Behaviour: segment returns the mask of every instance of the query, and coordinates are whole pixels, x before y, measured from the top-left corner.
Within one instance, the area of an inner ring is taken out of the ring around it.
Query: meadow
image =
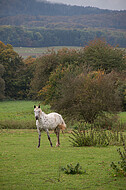
[[[79,49],[82,47],[72,46],[55,46],[53,47],[45,47],[37,48],[39,47],[34,48],[30,47],[14,47],[14,51],[15,51],[21,56],[25,59],[29,56],[36,57],[34,58],[39,57],[48,53],[48,51],[54,49],[52,50],[59,51],[57,50],[64,48],[75,49]]]
[[[0,178],[1,180],[0,185],[0,189],[5,190],[11,189],[16,190],[28,190],[51,189],[63,189],[61,190],[70,189],[76,189],[80,190],[84,189],[99,190],[123,190],[126,186],[126,182],[124,177],[118,177],[114,176],[112,169],[109,167],[112,161],[116,162],[119,161],[119,156],[116,150],[118,148],[115,146],[111,146],[102,148],[94,147],[72,147],[69,142],[69,134],[60,135],[61,142],[61,146],[57,148],[55,145],[56,138],[53,133],[50,135],[54,146],[51,148],[48,141],[46,134],[42,132],[42,141],[41,145],[39,149],[37,147],[38,135],[36,130],[0,130],[0,153],[1,157],[0,166]],[[63,167],[71,163],[74,165],[78,163],[79,162],[82,167],[82,170],[87,172],[83,174],[68,175],[61,171],[61,167]]]
[[[29,56],[35,57],[33,58],[39,57],[48,53],[48,51],[52,50],[52,49],[56,51],[57,51],[63,48],[74,49],[79,49],[82,47],[74,46],[55,46],[51,47],[33,47],[35,48],[31,47],[15,47],[13,48],[15,52],[16,51],[20,56],[23,56],[21,57],[25,59]],[[126,48],[120,48],[125,50],[126,50]]]
[[[41,102],[29,101],[2,101],[4,102],[0,102],[0,128],[7,128],[12,129],[16,128],[21,129],[30,129],[35,128],[35,121],[34,114],[33,109],[34,111],[34,107],[35,103],[37,105]],[[50,110],[50,106],[46,105],[48,106],[41,106],[44,112],[45,111],[47,114]]]
[[[28,101],[6,101],[4,102],[0,102],[0,122],[8,121],[13,124],[13,121],[22,123],[23,121],[24,124],[30,121],[34,127],[26,129],[16,129],[10,128],[12,129],[1,127],[0,132],[0,153],[1,157],[0,164],[0,189],[5,190],[28,190],[37,190],[41,189],[46,190],[55,190],[62,189],[60,190],[75,189],[80,190],[84,189],[97,190],[124,190],[126,186],[126,182],[125,177],[119,177],[115,176],[113,171],[110,165],[113,160],[116,164],[120,159],[120,157],[116,150],[117,150],[118,146],[96,147],[74,147],[70,144],[69,139],[70,134],[68,131],[65,133],[60,135],[61,147],[55,147],[56,142],[56,138],[55,134],[51,131],[50,136],[54,147],[51,148],[48,141],[47,136],[45,132],[42,133],[42,138],[41,145],[39,149],[37,148],[38,138],[38,134],[35,125],[35,121],[33,112],[33,108],[34,104],[38,104],[40,102]],[[71,163],[75,166],[78,162],[82,166],[83,174],[67,175],[60,169]],[[42,109],[46,112],[50,111],[50,106],[43,106]],[[124,121],[124,114],[120,113]]]

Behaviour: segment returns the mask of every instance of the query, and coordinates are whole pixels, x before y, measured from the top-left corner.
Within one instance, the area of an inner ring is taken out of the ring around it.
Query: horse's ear
[[[35,104],[34,107],[35,108],[36,108]]]
[[[40,108],[40,105],[37,107]]]

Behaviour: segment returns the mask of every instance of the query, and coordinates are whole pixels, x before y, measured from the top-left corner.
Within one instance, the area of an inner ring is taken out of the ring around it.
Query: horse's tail
[[[62,131],[66,129],[66,125],[64,120],[63,119],[61,115],[61,124],[59,124],[59,127]]]

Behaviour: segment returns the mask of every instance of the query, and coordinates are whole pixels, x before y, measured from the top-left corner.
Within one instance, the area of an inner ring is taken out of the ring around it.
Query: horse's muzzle
[[[35,120],[38,120],[38,116],[34,117],[37,119]]]

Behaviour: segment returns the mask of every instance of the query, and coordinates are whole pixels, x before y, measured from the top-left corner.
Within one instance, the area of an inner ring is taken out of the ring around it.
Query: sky
[[[85,6],[89,6],[96,7],[103,9],[119,10],[126,10],[126,0],[46,0],[48,1],[57,3],[61,3],[71,5]]]

